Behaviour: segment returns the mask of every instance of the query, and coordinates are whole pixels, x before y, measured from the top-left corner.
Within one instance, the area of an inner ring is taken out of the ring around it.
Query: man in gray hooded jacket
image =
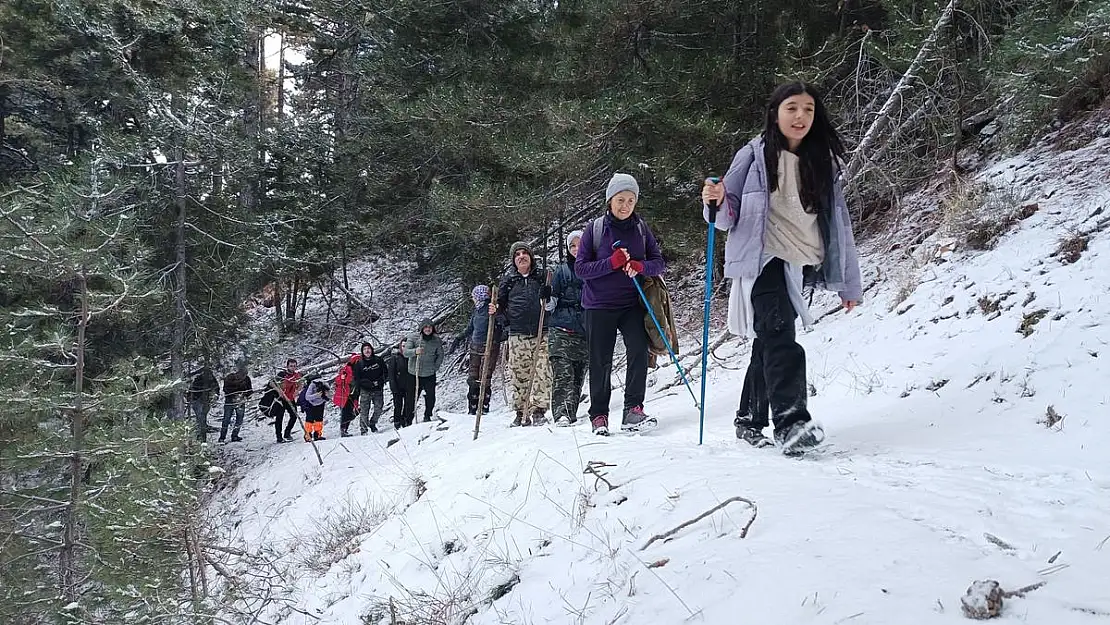
[[[424,421],[429,422],[434,413],[435,401],[436,376],[445,358],[445,352],[442,340],[438,336],[432,319],[428,318],[422,322],[417,333],[410,335],[403,345],[402,353],[408,360],[408,371],[416,380],[412,405],[406,406],[408,413],[402,417],[409,425],[414,421],[415,404],[421,392],[425,393],[425,406]]]

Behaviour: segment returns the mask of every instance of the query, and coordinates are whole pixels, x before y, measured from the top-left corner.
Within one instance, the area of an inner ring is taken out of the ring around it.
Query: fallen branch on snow
[[[694,524],[708,517],[714,513],[724,508],[731,503],[742,502],[748,505],[752,510],[752,516],[740,531],[740,538],[746,538],[748,532],[757,517],[758,511],[757,505],[752,501],[746,498],[738,496],[734,496],[724,501],[696,517],[687,521],[668,531],[654,536],[647,541],[640,551],[644,551],[655,542],[660,540],[664,540],[674,535],[681,530]]]
[[[596,461],[592,460],[588,461],[583,473],[595,476],[594,488],[597,492],[599,482],[604,482],[610,491],[615,490],[617,487],[607,480],[604,473],[598,470],[604,468],[616,467],[618,465],[606,463],[602,461]]]

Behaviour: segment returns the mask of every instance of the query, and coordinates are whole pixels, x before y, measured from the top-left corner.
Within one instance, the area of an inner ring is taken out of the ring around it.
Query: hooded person
[[[427,318],[422,321],[418,331],[406,339],[401,352],[408,360],[408,371],[416,380],[415,389],[412,390],[412,406],[407,406],[408,412],[402,417],[407,425],[411,425],[415,418],[415,403],[422,391],[425,395],[424,421],[429,423],[434,412],[435,402],[436,376],[445,358],[445,350],[442,339],[438,336],[432,319]]]
[[[395,428],[399,429],[408,425],[405,421],[404,415],[412,411],[405,408],[412,401],[414,392],[414,380],[408,372],[408,362],[402,352],[404,338],[399,343],[392,345],[386,359],[387,369],[387,376],[392,397],[393,411],[393,423]]]
[[[354,385],[358,392],[359,420],[360,433],[364,435],[369,431],[378,432],[377,424],[383,410],[384,400],[384,387],[388,377],[388,368],[384,359],[376,355],[372,344],[364,341],[360,348],[360,358],[353,368],[354,372]]]
[[[219,395],[219,383],[209,365],[203,365],[192,380],[187,393],[187,399],[194,416],[197,439],[204,442],[207,434],[219,430],[208,425],[207,418],[212,406],[214,396]]]
[[[466,329],[453,340],[449,353],[455,351],[460,343],[466,342],[468,346],[468,414],[476,414],[480,398],[485,355],[487,350],[486,341],[491,318],[495,325],[489,349],[491,356],[489,367],[485,372],[485,385],[487,390],[483,403],[483,413],[488,412],[490,403],[490,385],[500,352],[501,338],[503,331],[503,318],[499,316],[490,316],[489,311],[491,296],[489,287],[481,283],[472,288],[471,297],[475,307]]]
[[[567,257],[565,262],[556,267],[551,284],[551,297],[546,306],[550,316],[548,335],[549,360],[552,372],[552,417],[557,425],[574,425],[577,421],[577,414],[589,361],[589,347],[585,330],[583,310],[581,302],[582,280],[574,273],[574,265],[583,232],[577,229],[566,236]]]
[[[539,327],[541,311],[551,295],[551,288],[538,270],[533,252],[525,242],[519,241],[510,246],[510,257],[513,266],[505,273],[499,285],[497,301],[490,304],[490,313],[500,315],[509,329],[508,364],[513,395],[512,399],[515,416],[511,426],[540,425],[546,422],[546,411],[551,395],[551,372],[548,360],[546,330],[550,321],[544,317],[544,328]]]
[[[304,430],[305,430],[304,438],[305,442],[324,440],[323,427],[326,405],[329,399],[328,394],[329,389],[323,381],[318,379],[311,379],[305,386],[302,392],[301,406],[305,416]]]
[[[340,408],[341,413],[340,431],[341,437],[351,436],[349,429],[350,423],[354,421],[357,408],[359,395],[358,388],[354,386],[354,370],[361,358],[361,354],[353,354],[338,372],[335,381],[335,389],[332,400],[335,405]]]
[[[225,398],[224,412],[218,442],[224,442],[226,438],[228,429],[231,425],[233,416],[235,417],[231,438],[231,442],[238,442],[242,440],[239,435],[245,415],[246,403],[252,391],[252,383],[245,363],[241,363],[234,372],[227,375],[223,382],[223,390]]]
[[[635,212],[640,192],[636,179],[629,174],[615,173],[606,188],[606,214],[592,221],[583,232],[574,266],[575,274],[583,280],[582,301],[584,323],[589,339],[590,415],[594,433],[608,436],[613,356],[617,332],[622,336],[627,357],[621,430],[634,431],[655,425],[655,419],[645,414],[643,406],[649,357],[649,342],[640,295],[634,280],[640,275],[661,277],[666,267],[656,238],[641,216]]]

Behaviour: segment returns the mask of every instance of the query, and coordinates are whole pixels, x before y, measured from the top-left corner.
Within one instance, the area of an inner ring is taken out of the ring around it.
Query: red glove
[[[621,248],[617,248],[613,252],[610,258],[610,263],[613,270],[619,270],[629,261],[629,257],[626,251]]]
[[[630,259],[627,264],[627,265],[637,273],[642,273],[644,268],[642,261],[634,260]]]

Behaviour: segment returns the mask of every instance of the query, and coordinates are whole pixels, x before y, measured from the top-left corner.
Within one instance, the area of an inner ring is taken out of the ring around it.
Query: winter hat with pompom
[[[490,299],[490,291],[488,285],[480,284],[473,287],[471,295],[473,300],[478,301],[484,301]]]

